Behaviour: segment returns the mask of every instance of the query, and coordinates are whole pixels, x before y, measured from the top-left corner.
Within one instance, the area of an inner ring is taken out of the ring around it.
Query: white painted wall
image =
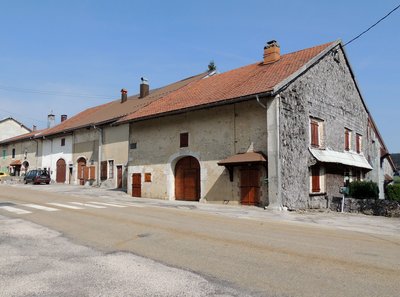
[[[66,183],[69,183],[69,164],[73,164],[72,155],[72,135],[57,137],[56,138],[48,139],[43,140],[42,168],[50,168],[50,172],[51,178],[54,182],[56,179],[56,165],[57,161],[61,158],[65,160],[67,166],[66,171],[67,169],[66,178]],[[61,146],[61,138],[65,138],[65,145]]]
[[[23,126],[22,126],[14,120],[12,119],[6,119],[1,121],[0,122],[0,141],[13,137],[27,133],[31,132]]]

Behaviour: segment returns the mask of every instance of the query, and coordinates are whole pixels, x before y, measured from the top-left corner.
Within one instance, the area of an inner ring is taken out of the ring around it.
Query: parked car
[[[38,184],[44,183],[49,184],[50,182],[50,176],[48,172],[44,170],[31,170],[26,174],[24,178],[25,184],[29,183]]]
[[[1,181],[3,177],[9,176],[10,175],[4,172],[0,172],[0,181]]]

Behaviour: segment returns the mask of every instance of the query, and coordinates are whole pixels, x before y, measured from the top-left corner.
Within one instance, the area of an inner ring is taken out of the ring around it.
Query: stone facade
[[[324,188],[319,195],[310,195],[310,166],[315,164],[316,160],[312,157],[309,151],[310,143],[310,118],[318,118],[322,124],[321,147],[340,152],[344,152],[344,128],[350,129],[352,133],[350,145],[350,150],[355,150],[355,134],[362,135],[362,151],[366,156],[369,152],[367,138],[368,113],[359,94],[345,57],[342,51],[338,49],[337,53],[331,52],[309,69],[280,94],[281,105],[280,114],[280,133],[281,149],[280,147],[282,186],[282,204],[290,209],[323,207],[327,205],[327,197],[340,196],[339,187],[343,185],[343,177],[345,169],[343,166],[325,166],[323,177]]]
[[[16,160],[20,161],[21,165],[20,169],[19,174],[24,174],[28,170],[34,169],[41,168],[42,154],[42,143],[40,140],[26,139],[20,141],[4,144],[0,147],[2,155],[0,157],[0,169],[2,172],[6,172],[10,173],[10,164]],[[12,155],[13,149],[15,152],[15,156]]]
[[[383,200],[379,199],[361,199],[345,198],[344,203],[344,212],[357,213],[362,213],[368,215],[374,215],[392,217],[400,217],[400,203],[396,201]],[[330,210],[335,211],[341,211],[342,199],[341,197],[335,197],[329,200],[329,206]]]

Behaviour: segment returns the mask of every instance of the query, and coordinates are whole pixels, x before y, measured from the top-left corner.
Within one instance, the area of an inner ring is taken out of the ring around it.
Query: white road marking
[[[48,203],[46,204],[57,206],[64,208],[75,209],[83,209],[83,208],[75,206],[65,204],[57,203]]]
[[[95,208],[107,208],[104,206],[97,205],[86,203],[75,202],[71,202],[69,203],[81,206],[85,206]]]
[[[48,207],[40,205],[32,204],[23,204],[21,205],[26,206],[28,207],[37,209],[47,211],[58,211],[59,209]]]
[[[134,207],[138,207],[141,208],[146,206],[140,204],[129,202],[118,202],[118,204],[130,206]]]
[[[11,212],[18,214],[28,214],[32,212],[21,209],[9,206],[0,206],[0,208],[5,210]]]
[[[127,205],[121,205],[109,203],[99,202],[90,201],[90,203],[95,204],[103,205],[107,206],[118,207],[127,207]]]

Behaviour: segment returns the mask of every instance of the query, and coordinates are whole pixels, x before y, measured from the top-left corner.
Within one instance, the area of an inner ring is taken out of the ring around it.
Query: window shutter
[[[102,161],[101,164],[101,180],[106,180],[107,178],[107,161]]]
[[[311,145],[315,147],[319,147],[319,126],[318,122],[314,121],[311,121]]]
[[[180,145],[181,149],[183,147],[188,147],[188,141],[189,141],[188,137],[188,133],[181,133],[180,136]]]
[[[350,147],[349,134],[349,130],[345,129],[345,150],[348,151],[349,151]]]
[[[311,168],[312,180],[312,191],[313,193],[317,193],[320,192],[320,168],[317,166],[315,166]]]
[[[357,134],[356,137],[356,152],[359,153],[361,152],[361,136]]]
[[[95,171],[96,167],[94,166],[90,166],[89,169],[89,179],[93,180],[96,179],[95,175]]]
[[[88,180],[89,178],[89,167],[85,166],[81,168],[83,168],[83,178],[84,180]]]

